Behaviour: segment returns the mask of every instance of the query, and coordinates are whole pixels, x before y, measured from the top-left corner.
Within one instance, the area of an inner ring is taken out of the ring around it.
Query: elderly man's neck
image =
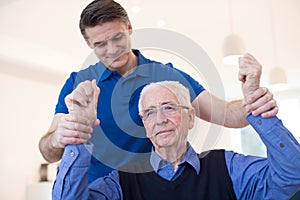
[[[155,152],[162,158],[169,161],[172,165],[175,171],[176,169],[177,171],[178,165],[184,158],[188,148],[188,144],[186,140],[185,142],[175,144],[171,146],[164,147],[158,146],[155,147]]]

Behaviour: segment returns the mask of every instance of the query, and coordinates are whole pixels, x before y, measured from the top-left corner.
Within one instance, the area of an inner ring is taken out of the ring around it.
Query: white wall
[[[0,191],[0,199],[21,200],[25,200],[26,192],[26,185],[38,181],[39,165],[44,161],[38,150],[38,140],[47,130],[51,122],[58,93],[61,86],[56,84],[38,81],[44,77],[47,77],[47,73],[39,73],[37,78],[28,79],[25,73],[24,77],[12,75],[8,73],[1,73],[12,66],[4,65],[0,63],[0,92],[1,96],[0,101],[0,122],[1,126],[0,137],[0,156],[1,160],[0,169],[1,184]],[[53,80],[54,83],[58,81]],[[23,69],[21,67],[19,71]]]

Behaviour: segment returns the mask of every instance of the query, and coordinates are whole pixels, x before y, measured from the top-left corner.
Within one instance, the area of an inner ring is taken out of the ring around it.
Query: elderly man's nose
[[[162,111],[163,110],[159,109],[158,110],[156,114],[156,122],[161,123],[167,121],[167,117],[165,115]]]

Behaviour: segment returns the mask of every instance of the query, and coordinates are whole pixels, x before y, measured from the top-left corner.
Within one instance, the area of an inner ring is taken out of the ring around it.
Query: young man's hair
[[[85,30],[88,27],[94,27],[98,25],[102,25],[102,24],[107,22],[111,22],[117,19],[122,20],[126,24],[129,20],[128,15],[125,9],[118,3],[113,0],[94,0],[94,1],[87,5],[83,11],[82,12],[80,18],[79,26],[81,33],[86,40],[87,36]]]

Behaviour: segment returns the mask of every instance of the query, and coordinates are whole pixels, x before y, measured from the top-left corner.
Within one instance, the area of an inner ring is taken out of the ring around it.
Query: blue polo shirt
[[[152,145],[150,141],[146,136],[144,127],[138,113],[138,102],[140,93],[143,87],[149,83],[166,80],[178,81],[189,89],[192,101],[205,89],[199,83],[187,74],[173,67],[172,63],[164,64],[146,58],[137,50],[133,50],[134,54],[138,56],[138,65],[135,71],[126,77],[123,77],[115,71],[110,71],[100,62],[85,69],[78,72],[73,72],[67,80],[62,89],[56,107],[55,113],[69,113],[64,100],[67,95],[71,93],[81,81],[96,79],[98,87],[100,88],[100,93],[98,101],[97,115],[101,125],[95,127],[92,136],[91,141],[94,145],[91,162],[89,169],[89,182],[106,175],[113,170],[129,162],[136,162],[148,158],[150,154]]]

